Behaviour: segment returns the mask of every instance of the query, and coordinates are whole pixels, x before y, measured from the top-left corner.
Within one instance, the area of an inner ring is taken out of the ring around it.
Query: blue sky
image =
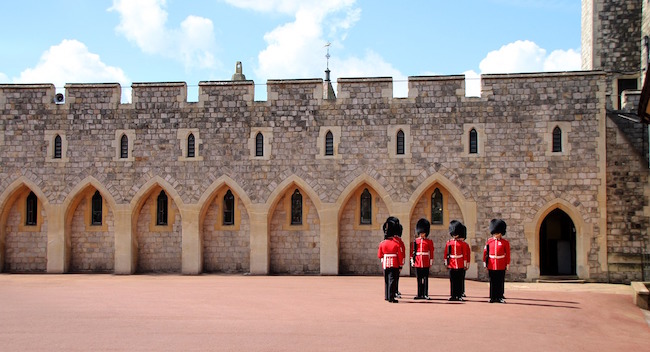
[[[326,43],[331,43],[329,65],[334,82],[338,77],[393,77],[395,96],[405,96],[407,76],[466,74],[468,78],[483,73],[505,73],[580,70],[580,0],[415,0],[410,1],[378,0],[61,0],[55,1],[23,0],[4,2],[0,17],[0,29],[4,34],[0,40],[0,83],[54,83],[60,92],[66,83],[92,83],[117,82],[122,85],[125,101],[129,100],[130,84],[134,82],[187,82],[190,101],[197,100],[199,81],[229,80],[234,72],[236,62],[241,60],[247,80],[255,80],[256,100],[266,100],[265,82],[269,79],[324,78]]]

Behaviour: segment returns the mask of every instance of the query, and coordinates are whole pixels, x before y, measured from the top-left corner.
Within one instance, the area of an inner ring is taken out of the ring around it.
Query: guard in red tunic
[[[489,272],[490,284],[490,303],[505,303],[504,294],[504,285],[506,272],[509,268],[510,260],[510,246],[508,241],[502,238],[506,232],[506,223],[501,219],[492,219],[489,226],[489,230],[493,237],[489,238],[484,248],[483,255],[483,261]]]
[[[396,298],[397,290],[397,286],[396,279],[399,274],[399,267],[404,258],[398,242],[393,239],[399,230],[399,222],[397,218],[393,217],[389,217],[383,225],[384,239],[380,244],[378,250],[378,256],[381,260],[384,271],[385,287],[385,300],[392,303],[398,303]]]
[[[399,221],[396,217],[398,225],[398,229],[397,234],[393,238],[400,246],[401,256],[402,254],[402,260],[400,264],[399,271],[401,273],[405,258],[405,245],[402,239],[403,226],[400,223],[399,225]],[[396,298],[401,298],[401,294],[399,290],[399,281],[400,275],[398,274],[396,278],[396,283],[397,289],[396,294]]]
[[[418,236],[414,242],[411,258],[411,265],[416,269],[417,285],[417,295],[413,299],[430,299],[428,295],[428,285],[429,269],[433,262],[434,254],[434,243],[428,238],[430,231],[430,222],[426,219],[422,218],[418,220],[416,227],[416,232]]]
[[[449,232],[452,237],[446,244],[444,250],[445,265],[449,268],[450,288],[450,296],[449,301],[463,301],[462,295],[463,293],[463,275],[466,269],[466,261],[463,243],[460,239],[461,236],[466,236],[466,228],[460,221],[452,220],[449,226]]]
[[[465,269],[462,273],[462,293],[461,297],[465,297],[465,282],[466,272],[469,268],[471,260],[471,250],[470,246],[466,241],[466,237],[467,237],[466,233],[461,236],[459,236],[459,240],[460,240],[463,246],[463,252],[465,260]]]

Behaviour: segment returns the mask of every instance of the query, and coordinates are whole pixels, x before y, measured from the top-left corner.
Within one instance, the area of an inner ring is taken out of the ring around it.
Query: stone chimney
[[[237,61],[236,66],[236,71],[232,76],[232,81],[242,81],[246,80],[246,78],[244,74],[242,72],[242,65],[240,61]]]

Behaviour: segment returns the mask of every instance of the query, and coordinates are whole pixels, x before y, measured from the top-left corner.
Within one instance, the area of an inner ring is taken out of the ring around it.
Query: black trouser
[[[396,293],[399,293],[399,281],[402,268],[403,267],[399,267],[398,276],[397,274],[395,281],[396,279]]]
[[[489,270],[490,284],[490,300],[498,300],[504,298],[504,286],[505,276],[506,270]]]
[[[461,298],[463,293],[463,283],[464,269],[449,269],[450,285],[450,296],[456,298]]]
[[[428,283],[429,271],[429,267],[423,268],[418,268],[420,267],[416,268],[417,286],[417,296],[421,298],[428,296]]]
[[[394,300],[397,293],[397,283],[396,279],[399,275],[399,268],[384,268],[385,288],[385,300],[390,301]]]
[[[462,283],[461,281],[462,293],[464,296],[465,292],[465,282],[466,270],[463,270],[462,273]]]

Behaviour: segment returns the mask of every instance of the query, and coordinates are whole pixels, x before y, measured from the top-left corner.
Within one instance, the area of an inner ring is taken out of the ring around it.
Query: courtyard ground
[[[488,283],[473,281],[466,281],[467,302],[448,302],[449,283],[448,279],[430,279],[430,301],[414,301],[415,278],[401,277],[400,288],[404,298],[397,305],[383,301],[383,277],[325,276],[239,276],[217,275],[186,276],[164,275],[30,275],[0,274],[0,350],[5,351],[483,351],[642,351],[650,347],[650,328],[644,311],[633,305],[631,287],[626,285],[506,283],[507,304],[491,304],[487,302]]]

